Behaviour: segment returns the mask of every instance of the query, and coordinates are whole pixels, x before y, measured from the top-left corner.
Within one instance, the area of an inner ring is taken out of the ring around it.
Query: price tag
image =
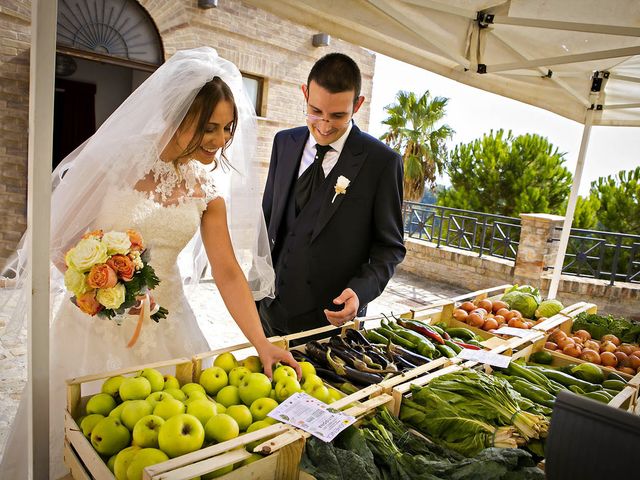
[[[347,415],[314,398],[304,392],[300,392],[292,395],[267,415],[279,421],[301,429],[326,442],[333,440],[339,433],[355,422],[355,417]]]
[[[539,332],[528,329],[524,329],[505,326],[503,326],[494,332],[494,334],[500,334],[519,337],[522,338],[529,338],[527,337],[538,335]]]
[[[458,358],[475,361],[497,367],[504,368],[508,366],[511,360],[511,357],[483,350],[463,349],[457,356]]]

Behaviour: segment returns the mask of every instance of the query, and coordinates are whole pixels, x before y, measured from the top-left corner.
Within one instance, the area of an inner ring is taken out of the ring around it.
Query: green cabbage
[[[554,316],[564,308],[563,304],[559,301],[554,299],[552,300],[546,300],[541,303],[540,304],[535,312],[535,317],[537,318]]]
[[[530,285],[520,285],[516,284],[506,290],[505,289],[505,293],[516,292],[521,292],[531,294],[534,298],[538,304],[542,302],[542,298],[538,289]]]
[[[536,299],[533,294],[517,291],[512,291],[502,296],[501,300],[508,304],[510,309],[518,310],[524,318],[533,318],[534,315],[538,306]]]

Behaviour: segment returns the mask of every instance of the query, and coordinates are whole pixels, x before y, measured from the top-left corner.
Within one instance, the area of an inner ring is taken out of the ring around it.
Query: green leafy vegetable
[[[508,304],[510,309],[514,309],[520,311],[524,318],[533,318],[534,315],[538,307],[538,303],[535,296],[529,293],[517,291],[513,291],[506,294],[500,299]]]
[[[640,324],[635,322],[630,321],[622,317],[615,317],[611,315],[607,315],[589,314],[585,312],[577,316],[572,327],[572,331],[585,330],[589,332],[594,339],[599,340],[606,334],[612,334],[619,338],[622,342],[629,343],[640,343]]]
[[[564,305],[559,301],[554,299],[552,300],[546,300],[540,303],[538,307],[535,312],[535,318],[548,317],[554,316],[564,308]]]

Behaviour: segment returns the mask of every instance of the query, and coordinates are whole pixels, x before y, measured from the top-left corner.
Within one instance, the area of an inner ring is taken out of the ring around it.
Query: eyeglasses
[[[308,121],[311,123],[325,122],[335,128],[341,128],[346,126],[351,120],[351,116],[347,119],[326,119],[321,116],[316,115],[306,112],[305,114]]]

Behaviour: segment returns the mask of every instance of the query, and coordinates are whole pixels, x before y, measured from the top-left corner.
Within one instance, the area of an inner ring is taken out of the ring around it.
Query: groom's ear
[[[365,97],[363,96],[359,96],[354,103],[353,115],[354,114],[359,110],[359,109],[362,105],[365,99]]]
[[[307,85],[306,84],[302,84],[301,87],[301,89],[303,93],[305,99],[308,103],[308,98],[309,94]]]

